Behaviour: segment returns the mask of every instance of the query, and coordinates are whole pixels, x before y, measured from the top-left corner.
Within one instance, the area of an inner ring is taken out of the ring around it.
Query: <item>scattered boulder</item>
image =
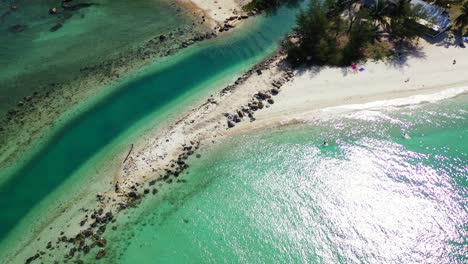
[[[105,246],[107,242],[105,238],[102,237],[100,238],[96,241],[96,243],[99,247],[103,247]]]
[[[96,256],[96,259],[100,259],[105,256],[106,252],[106,251],[103,247],[101,250],[100,248]]]
[[[264,105],[262,101],[261,100],[258,104],[258,108],[261,109],[263,109]]]

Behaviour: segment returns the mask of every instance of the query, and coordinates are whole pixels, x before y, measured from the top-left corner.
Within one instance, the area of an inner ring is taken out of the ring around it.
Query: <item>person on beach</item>
[[[454,66],[456,64],[456,60],[454,58],[453,63]]]

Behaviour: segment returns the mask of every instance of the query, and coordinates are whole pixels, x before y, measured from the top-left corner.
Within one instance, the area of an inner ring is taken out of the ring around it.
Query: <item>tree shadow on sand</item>
[[[426,55],[424,51],[422,46],[417,43],[401,42],[396,44],[391,56],[382,62],[389,67],[403,70],[404,67],[409,66],[408,61],[411,58],[425,59]],[[302,66],[294,69],[297,75],[302,75],[307,74],[310,79],[318,75],[321,71],[325,69],[330,68],[329,66]],[[340,70],[343,76],[345,77],[351,74],[357,74],[359,70],[353,69],[349,66],[335,67]],[[358,63],[355,64],[362,64],[364,65],[371,61],[365,61]]]
[[[426,55],[422,47],[418,43],[414,43],[404,41],[396,43],[394,48],[393,53],[390,57],[386,62],[387,65],[394,68],[402,68],[408,66],[408,62],[409,58],[414,58],[425,59]]]

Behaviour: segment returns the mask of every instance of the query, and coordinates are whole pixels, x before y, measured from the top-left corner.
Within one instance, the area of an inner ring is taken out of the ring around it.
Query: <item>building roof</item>
[[[437,32],[441,32],[446,30],[452,25],[452,21],[449,18],[449,14],[441,8],[430,4],[422,0],[411,0],[410,2],[412,6],[417,7],[421,7],[421,11],[425,14],[426,17],[418,19],[418,23],[431,29]],[[372,6],[380,0],[363,0],[364,4],[368,6]],[[394,3],[398,0],[386,0]]]
[[[421,0],[411,0],[411,4],[414,6],[418,6],[421,7],[426,17],[423,19],[429,22],[432,22],[433,24],[438,26],[439,30],[435,30],[438,31],[444,30],[447,29],[450,25],[451,27],[452,22],[449,18],[449,13],[444,10],[443,9],[433,5]]]

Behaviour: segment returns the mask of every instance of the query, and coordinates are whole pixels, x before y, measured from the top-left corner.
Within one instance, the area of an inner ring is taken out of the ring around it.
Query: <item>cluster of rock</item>
[[[90,7],[99,4],[95,3],[72,3],[73,0],[61,0],[61,9],[57,7],[53,7],[48,10],[49,15],[58,16],[59,21],[49,29],[50,32],[54,32],[58,30],[62,27],[65,22],[73,16],[73,12],[75,12],[84,8]],[[28,29],[28,25],[22,24],[16,24],[8,28],[9,32],[16,33],[22,32]],[[0,16],[0,22],[3,22],[6,18],[12,14],[11,12],[18,11],[18,6],[14,5],[11,6],[9,11],[6,12]]]
[[[271,81],[271,87],[266,90],[262,90],[253,95],[250,101],[239,109],[235,109],[233,113],[225,113],[224,115],[227,120],[227,128],[233,128],[236,124],[241,122],[247,116],[251,122],[255,121],[254,112],[262,109],[267,108],[275,102],[272,96],[278,95],[282,86],[293,79],[294,74],[290,66],[281,61],[283,65],[281,68],[283,72],[282,76],[275,80]],[[258,75],[262,75],[262,71],[268,69],[274,62],[278,60],[280,56],[284,56],[284,51],[281,50],[261,63],[255,66],[250,70],[245,73],[234,82],[234,84],[228,86],[221,90],[220,95],[223,96],[229,93],[245,82],[247,79],[255,73]]]
[[[83,230],[73,237],[69,237],[65,236],[63,230],[55,242],[49,241],[46,246],[46,250],[51,251],[62,246],[69,249],[64,259],[69,259],[76,258],[76,263],[83,263],[80,257],[88,254],[92,249],[97,247],[99,248],[96,254],[96,259],[102,258],[106,253],[105,247],[108,241],[103,236],[104,233],[108,224],[115,221],[114,214],[110,211],[104,213],[104,209],[100,208],[100,209],[93,211],[89,214],[85,215],[83,220],[80,221],[80,226],[85,226],[86,223],[91,222],[86,229]],[[26,259],[25,263],[30,263],[37,259],[41,259],[41,257],[47,253],[44,251],[38,251],[36,254]],[[88,212],[90,211],[84,208],[84,212]]]
[[[199,34],[191,38],[186,41],[182,42],[181,47],[184,48],[185,48],[196,43],[204,40],[211,39],[217,37],[217,34],[214,32],[208,32],[204,34]]]
[[[293,72],[290,70],[286,70],[281,78],[277,80],[273,80],[271,83],[271,89],[267,90],[263,90],[258,92],[254,94],[250,101],[247,105],[243,106],[239,109],[234,110],[234,113],[226,113],[224,114],[227,119],[227,127],[231,128],[235,127],[236,123],[240,123],[244,117],[248,117],[251,122],[255,121],[254,114],[255,112],[264,108],[268,108],[270,105],[274,104],[274,99],[271,97],[278,95],[282,86],[283,86],[285,82],[292,80],[293,76]]]
[[[215,28],[216,29],[220,32],[228,31],[232,28],[234,28],[236,23],[242,20],[247,19],[250,17],[257,15],[261,11],[252,11],[245,14],[233,16],[232,16],[224,20],[224,23],[220,25]]]

